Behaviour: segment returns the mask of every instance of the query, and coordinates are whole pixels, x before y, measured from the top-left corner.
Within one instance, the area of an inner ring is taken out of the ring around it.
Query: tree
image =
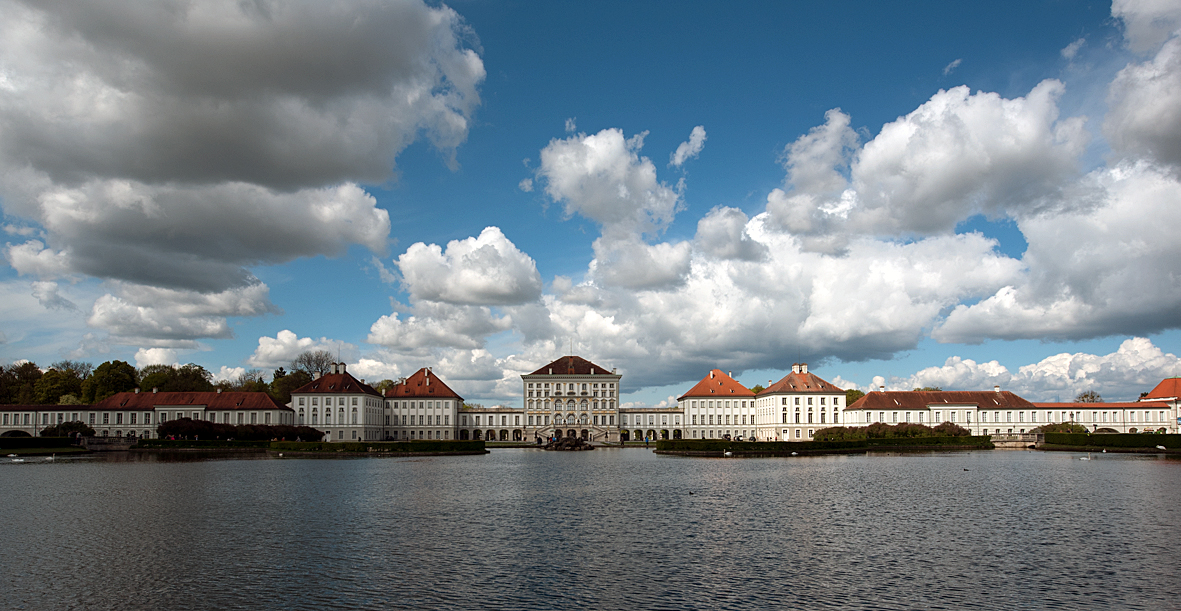
[[[56,425],[47,427],[41,430],[40,436],[47,437],[54,437],[95,436],[95,430],[81,421],[72,421]]]
[[[116,360],[105,362],[98,366],[90,376],[83,382],[81,398],[84,403],[97,403],[117,393],[131,391],[138,387],[138,376],[135,368],[127,362]]]
[[[93,370],[93,365],[87,362],[66,360],[61,360],[50,365],[50,368],[73,373],[80,379],[85,379],[91,375]]]
[[[383,379],[376,384],[372,387],[384,396],[387,391],[395,386],[396,384],[393,380],[387,379]]]
[[[312,381],[311,376],[306,372],[297,370],[288,373],[282,368],[275,370],[271,384],[269,386],[269,394],[283,405],[291,403],[291,393],[297,389]]]
[[[1079,403],[1102,403],[1103,399],[1099,393],[1093,390],[1090,390],[1079,393],[1076,397],[1075,401]]]
[[[854,389],[848,389],[846,392],[846,406],[851,405],[861,398],[866,394],[860,390]]]
[[[140,388],[144,391],[155,389],[161,392],[209,392],[215,390],[211,381],[212,374],[199,365],[191,363],[180,367],[162,366],[149,366],[141,370]]]
[[[1087,433],[1088,431],[1084,425],[1072,422],[1063,422],[1043,425],[1032,429],[1031,432],[1036,433]]]
[[[759,393],[766,389],[761,385],[756,385],[752,387],[751,386],[750,390],[757,395]]]
[[[57,404],[61,395],[81,392],[81,380],[74,377],[68,373],[51,368],[40,377],[35,384],[35,399],[37,404],[48,405]]]
[[[37,382],[43,375],[39,367],[30,360],[13,364],[3,368],[0,372],[0,402],[11,404],[36,404],[36,392],[35,387]]]
[[[302,371],[310,376],[314,378],[317,373],[322,375],[330,371],[331,367],[335,362],[334,356],[329,352],[325,350],[318,350],[314,351],[306,351],[297,356],[290,364],[293,371]]]
[[[922,391],[929,392],[938,392],[943,390],[942,387],[936,386],[928,386],[924,387],[914,388],[913,391],[918,392]]]

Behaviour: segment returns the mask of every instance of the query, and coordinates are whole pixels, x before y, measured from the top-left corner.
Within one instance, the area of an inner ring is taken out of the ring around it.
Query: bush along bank
[[[1046,433],[1044,445],[1039,448],[1049,450],[1086,450],[1104,449],[1118,451],[1155,453],[1161,451],[1158,446],[1165,447],[1166,451],[1181,452],[1181,435],[1175,434],[1134,433],[1130,434],[1093,434],[1071,433]]]
[[[284,454],[315,456],[365,455],[462,455],[487,453],[484,440],[411,440],[396,442],[292,442],[288,441],[270,442],[269,449],[273,452],[280,452]]]
[[[944,450],[993,449],[993,445],[987,436],[926,437],[859,439],[838,441],[781,442],[742,442],[719,440],[661,440],[656,443],[656,453],[663,454],[691,456],[724,456],[728,452],[733,456],[753,457],[861,453],[869,451],[911,451]]]

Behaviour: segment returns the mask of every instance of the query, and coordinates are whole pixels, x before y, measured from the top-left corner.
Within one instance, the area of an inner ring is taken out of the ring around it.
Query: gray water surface
[[[639,448],[570,453],[499,449],[486,456],[379,459],[170,459],[156,455],[0,462],[0,608],[16,609],[1181,609],[1181,461],[1156,456],[1096,455],[1005,451],[764,459],[693,459],[658,456]]]

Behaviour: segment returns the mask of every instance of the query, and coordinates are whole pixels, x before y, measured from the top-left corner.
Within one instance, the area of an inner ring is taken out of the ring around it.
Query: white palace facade
[[[0,434],[37,434],[46,427],[72,421],[86,422],[102,437],[154,437],[157,424],[180,417],[232,424],[302,424],[325,432],[325,441],[406,440],[479,440],[538,444],[555,437],[577,437],[600,443],[670,439],[751,439],[775,441],[808,441],[823,427],[911,423],[936,425],[946,421],[963,427],[975,435],[1023,434],[1044,424],[1074,422],[1092,431],[1130,433],[1148,431],[1179,432],[1181,378],[1168,378],[1135,403],[1033,403],[998,387],[991,391],[874,391],[848,406],[845,391],[809,372],[806,363],[793,363],[791,373],[755,393],[735,380],[729,373],[713,368],[670,407],[620,407],[621,373],[569,354],[521,377],[522,407],[471,407],[427,366],[382,392],[349,374],[344,363],[333,364],[331,370],[292,392],[292,402],[285,406],[259,392],[120,393],[94,405],[0,405]]]

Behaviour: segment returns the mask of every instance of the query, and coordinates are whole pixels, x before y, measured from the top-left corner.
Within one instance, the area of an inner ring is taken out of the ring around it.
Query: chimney
[[[733,374],[731,370],[729,373],[728,371],[728,376],[732,378],[733,376]]]
[[[551,367],[549,370],[549,375],[553,375],[553,370]]]
[[[1000,393],[1000,386],[998,385],[994,385],[994,392],[999,393]]]
[[[217,388],[216,391],[217,394],[221,394],[222,393],[222,389],[221,388]]]
[[[154,387],[153,387],[152,391],[154,395],[155,394],[158,392],[158,388]]]
[[[709,373],[710,378],[713,379],[714,377],[714,372],[712,369]]]
[[[800,373],[805,374],[809,373],[808,372],[807,367],[808,367],[807,363],[801,363],[800,366]]]
[[[313,380],[317,380],[320,379],[321,375],[322,375],[321,372],[317,371],[313,373]]]
[[[884,392],[884,385],[880,385],[879,388],[879,392]]]
[[[135,388],[134,391],[135,394],[139,394],[140,390],[139,388]]]
[[[339,369],[338,373],[342,374],[347,373],[346,364],[347,363],[342,362],[340,363],[339,364]]]

